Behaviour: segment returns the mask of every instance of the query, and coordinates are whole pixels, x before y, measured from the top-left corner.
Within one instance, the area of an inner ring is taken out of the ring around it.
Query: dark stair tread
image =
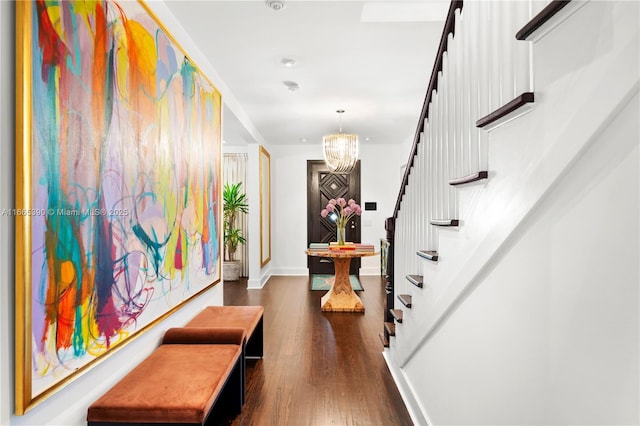
[[[389,336],[395,336],[395,323],[393,322],[385,322],[384,325],[387,332]]]
[[[390,309],[391,314],[397,323],[402,323],[403,321],[403,311],[399,309]]]
[[[533,92],[525,92],[489,114],[477,120],[476,127],[483,128],[504,118],[524,106],[535,101],[535,97]]]
[[[445,227],[455,227],[459,226],[459,220],[457,219],[432,219],[430,222],[431,225]]]
[[[479,171],[479,172],[458,178],[454,178],[449,180],[449,184],[453,186],[466,184],[478,181],[484,179],[488,179],[488,171]]]
[[[437,251],[429,250],[421,250],[417,252],[419,256],[428,260],[434,261],[438,261],[438,253]]]
[[[516,37],[517,40],[530,40],[534,38],[533,35],[550,20],[565,7],[569,5],[569,0],[553,0],[543,9],[517,32]]]
[[[389,342],[384,333],[379,333],[379,335],[378,335],[381,341],[381,342],[385,348],[388,348],[389,346]]]
[[[408,308],[411,308],[412,305],[411,304],[412,299],[411,295],[402,294],[397,296],[401,303]]]
[[[422,275],[407,275],[406,277],[409,282],[422,289],[424,280]]]

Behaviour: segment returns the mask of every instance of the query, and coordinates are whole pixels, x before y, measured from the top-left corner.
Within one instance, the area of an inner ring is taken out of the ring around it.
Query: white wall
[[[290,146],[274,146],[270,147],[273,185],[272,200],[272,249],[271,274],[276,275],[308,275],[307,258],[305,251],[307,244],[307,160],[318,160],[323,158],[320,144]],[[377,201],[377,211],[363,211],[361,218],[362,227],[361,236],[362,241],[374,243],[379,250],[379,239],[387,236],[384,227],[385,219],[392,215],[400,185],[399,165],[406,161],[408,153],[401,150],[395,145],[360,143],[361,171],[361,200],[356,200],[364,207],[364,201]],[[379,256],[362,259],[361,275],[378,275],[380,271]]]
[[[0,301],[0,416],[0,425],[86,425],[86,408],[128,371],[142,360],[158,345],[164,330],[172,326],[182,325],[206,305],[221,305],[223,289],[220,284],[187,305],[161,323],[108,356],[104,360],[23,416],[14,416],[14,399],[13,395],[14,379],[13,345],[14,309],[14,223],[10,216],[0,216]],[[15,161],[14,138],[14,111],[14,35],[15,31],[14,20],[15,12],[13,2],[0,1],[0,141],[0,210],[14,208]],[[175,22],[168,16],[160,16],[163,21],[176,37],[203,69],[207,65],[191,47],[178,28],[173,29]],[[151,2],[154,7],[162,7],[157,2]]]
[[[308,275],[308,270],[306,264],[307,258],[304,252],[307,235],[306,209],[307,201],[307,160],[322,159],[321,145],[306,144],[279,146],[265,146],[271,157],[272,199],[272,251],[271,262],[260,268],[259,209],[250,208],[248,219],[249,223],[249,252],[250,264],[248,288],[262,288],[271,275]],[[380,239],[386,237],[384,226],[386,218],[392,216],[402,176],[400,165],[406,163],[411,145],[404,143],[400,149],[397,145],[360,143],[361,171],[361,199],[357,200],[364,207],[364,201],[373,201],[377,203],[377,211],[364,211],[361,218],[362,230],[362,241],[374,243],[378,251]],[[224,147],[224,152],[248,152],[248,178],[247,193],[251,204],[251,200],[259,200],[258,144],[251,144],[241,147]],[[380,271],[380,260],[378,256],[362,259],[361,275],[378,275]]]
[[[534,45],[534,70],[536,101],[533,111],[489,133],[489,180],[458,190],[462,226],[457,230],[440,230],[439,263],[423,263],[424,290],[396,281],[396,290],[413,294],[413,309],[406,309],[386,357],[419,423],[488,425],[509,424],[636,424],[640,422],[639,362],[640,204],[639,57],[639,2],[590,1]]]
[[[495,261],[489,263],[477,281],[473,292],[415,356],[405,369],[433,424],[638,424],[639,331],[638,298],[638,261],[640,257],[638,242],[639,198],[638,95],[611,126],[602,134],[516,232]]]
[[[14,137],[14,127],[12,110],[14,93],[13,86],[14,76],[13,63],[14,49],[13,45],[15,28],[13,16],[13,5],[7,2],[0,2],[0,140],[5,142],[0,145],[0,209],[7,208],[13,205],[13,191],[12,186],[14,173],[12,141]],[[0,286],[0,349],[0,402],[0,424],[8,424],[10,414],[13,410],[13,398],[8,398],[13,392],[13,363],[12,359],[13,339],[13,318],[12,313],[13,291],[11,290],[13,279],[13,250],[12,243],[14,236],[11,223],[7,218],[0,216],[0,282],[5,284]]]

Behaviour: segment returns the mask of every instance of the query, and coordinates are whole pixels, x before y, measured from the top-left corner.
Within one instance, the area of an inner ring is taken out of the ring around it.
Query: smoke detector
[[[283,10],[286,6],[286,4],[284,0],[265,0],[266,5],[272,9],[276,11]]]

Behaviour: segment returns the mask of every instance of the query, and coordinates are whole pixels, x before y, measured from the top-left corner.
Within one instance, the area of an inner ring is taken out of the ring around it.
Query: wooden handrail
[[[420,115],[412,147],[407,164],[394,210],[393,219],[397,218],[403,196],[405,192],[414,159],[417,153],[417,149],[424,123],[428,116],[429,105],[431,101],[431,97],[434,90],[437,91],[438,77],[438,72],[442,71],[443,59],[443,54],[447,51],[448,39],[449,34],[455,34],[455,11],[458,9],[462,10],[463,6],[463,0],[452,0],[449,9],[445,23],[434,65],[431,75],[424,103]]]

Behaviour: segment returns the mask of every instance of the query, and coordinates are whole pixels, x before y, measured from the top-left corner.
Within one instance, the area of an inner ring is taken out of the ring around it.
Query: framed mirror
[[[271,212],[270,181],[270,155],[264,147],[260,145],[259,154],[260,195],[260,262],[262,268],[271,260]]]

